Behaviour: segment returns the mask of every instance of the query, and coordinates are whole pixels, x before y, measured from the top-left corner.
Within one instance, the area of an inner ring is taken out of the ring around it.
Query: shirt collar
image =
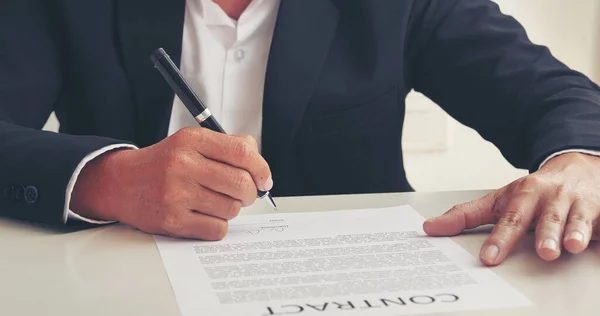
[[[200,0],[200,10],[202,18],[207,26],[223,26],[236,27],[237,21],[231,18],[212,0]],[[250,11],[256,6],[262,4],[265,0],[252,0],[240,18],[241,20],[246,13]],[[278,0],[266,0],[273,2],[272,4],[276,5]],[[193,0],[187,0],[190,1],[195,1]]]
[[[216,3],[211,0],[200,0],[200,12],[202,19],[207,26],[226,26],[235,27],[236,21],[230,18]]]

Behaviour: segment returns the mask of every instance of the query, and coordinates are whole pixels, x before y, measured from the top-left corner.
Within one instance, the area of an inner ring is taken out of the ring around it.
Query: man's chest
[[[249,116],[254,116],[254,130],[269,142],[288,143],[303,121],[331,120],[338,114],[347,117],[346,112],[358,112],[362,105],[367,105],[395,90],[395,106],[403,106],[403,96],[411,89],[406,77],[406,47],[410,6],[409,1],[393,4],[310,0],[299,2],[283,0],[274,19],[272,35],[258,27],[255,31],[263,36],[249,36],[249,40],[233,41],[234,45],[223,48],[219,39],[200,32],[198,26],[187,26],[185,2],[178,0],[168,6],[153,6],[139,0],[115,1],[112,5],[98,4],[98,12],[87,24],[80,16],[84,9],[80,4],[71,4],[64,25],[68,29],[70,49],[82,61],[76,65],[78,70],[68,74],[66,90],[78,91],[72,101],[92,112],[109,110],[133,113],[137,135],[149,142],[169,135],[168,120],[172,118],[174,95],[152,67],[148,56],[158,47],[164,47],[208,105],[219,109],[215,115],[230,118],[229,129],[244,125]],[[97,88],[116,85],[117,98]],[[237,38],[254,32],[250,29],[235,32]],[[369,106],[372,111],[381,111]]]

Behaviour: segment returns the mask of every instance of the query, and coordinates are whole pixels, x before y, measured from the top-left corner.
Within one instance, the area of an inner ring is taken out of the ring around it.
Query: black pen
[[[216,132],[226,133],[215,118],[186,81],[177,67],[172,61],[169,56],[163,48],[158,48],[151,56],[151,60],[155,68],[157,68],[167,82],[198,123],[203,127],[207,128]],[[265,192],[258,190],[258,198],[262,199],[266,196],[272,207],[276,209],[275,203],[268,191]]]

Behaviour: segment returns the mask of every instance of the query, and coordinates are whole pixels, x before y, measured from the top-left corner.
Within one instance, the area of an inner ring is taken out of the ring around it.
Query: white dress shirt
[[[237,21],[232,19],[216,4],[211,0],[187,0],[183,33],[180,69],[183,75],[228,134],[248,134],[254,137],[260,145],[261,137],[263,90],[268,57],[280,0],[253,0]],[[108,223],[85,218],[69,210],[71,194],[79,173],[86,163],[103,153],[116,148],[125,147],[138,148],[125,144],[116,144],[101,149],[86,156],[76,168],[66,190],[64,221],[75,219],[96,223]],[[179,99],[175,95],[168,132],[168,136],[187,126],[199,126]],[[583,150],[568,150],[595,154],[599,153]],[[550,156],[544,162],[557,155],[569,151],[563,151]]]
[[[211,0],[187,0],[182,46],[181,72],[228,134],[250,134],[260,143],[261,138],[263,93],[267,62],[278,10],[279,0],[253,0],[236,22],[232,19],[216,4]],[[172,134],[184,126],[197,126],[197,123],[179,99],[175,97],[168,134]]]
[[[184,21],[180,70],[186,79],[228,134],[247,134],[253,136],[261,147],[262,111],[263,93],[267,62],[279,6],[280,0],[253,0],[241,15],[237,21],[233,20],[213,0],[187,0]],[[91,153],[85,157],[75,170],[66,190],[64,221],[75,219],[96,223],[106,223],[85,218],[71,211],[69,205],[73,188],[79,174],[87,162],[110,150],[123,147],[137,147],[123,144],[115,144]],[[168,136],[187,126],[199,126],[180,100],[175,95],[168,130]]]

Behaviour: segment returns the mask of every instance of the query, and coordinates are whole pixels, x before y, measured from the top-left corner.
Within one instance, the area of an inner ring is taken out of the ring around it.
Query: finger
[[[187,238],[214,241],[220,240],[224,238],[228,230],[228,222],[222,219],[191,211],[185,211],[173,216],[167,221],[161,224],[161,234],[177,238]]]
[[[502,215],[495,226],[492,232],[483,245],[480,254],[480,260],[487,265],[496,265],[502,262],[514,247],[518,241],[522,238],[531,222],[533,221],[538,201],[538,195],[532,191],[523,191],[507,196],[508,200],[504,209],[500,211]]]
[[[542,259],[550,261],[559,257],[561,250],[561,242],[569,210],[571,204],[570,200],[563,196],[559,196],[550,201],[548,200],[543,201],[540,205],[540,209],[538,221],[535,232],[536,237],[535,240],[537,253]]]
[[[597,215],[591,207],[580,200],[576,200],[571,206],[567,220],[564,236],[565,236],[563,242],[565,249],[572,253],[578,253],[586,249],[592,236],[593,229],[592,222],[593,216]]]
[[[270,169],[268,164],[260,154],[255,140],[251,137],[247,136],[235,136],[223,134],[206,129],[196,129],[191,131],[197,134],[196,137],[199,140],[195,148],[199,153],[208,158],[239,168],[246,170],[253,178],[256,187],[264,191],[272,190],[273,182]]]
[[[251,136],[246,134],[227,134],[230,136],[242,139],[242,140],[247,141],[258,151],[258,144],[255,138]]]
[[[240,200],[243,206],[251,205],[257,199],[257,188],[250,174],[245,170],[213,160],[202,158],[194,169],[193,178],[200,185],[213,191],[224,194],[236,200]]]
[[[492,209],[498,194],[490,193],[482,198],[452,207],[451,209],[439,217],[430,219],[424,223],[423,228],[428,235],[435,236],[451,236],[459,234],[465,230],[477,227],[482,225],[495,223],[495,218]]]
[[[242,205],[241,200],[234,199],[226,195],[209,189],[205,187],[201,187],[196,189],[190,200],[188,208],[194,211],[225,220],[230,220],[238,216]]]
[[[268,177],[263,186],[260,186],[259,181],[260,183],[260,177],[256,175],[251,174],[256,183],[257,187],[264,191],[268,191],[272,189],[273,185],[273,181],[271,173],[268,164],[260,154],[258,144],[255,138],[249,135],[243,134],[230,134],[231,136],[239,138],[249,143],[251,147],[255,149],[258,154],[262,164],[263,161],[266,167],[265,173],[268,173]]]

